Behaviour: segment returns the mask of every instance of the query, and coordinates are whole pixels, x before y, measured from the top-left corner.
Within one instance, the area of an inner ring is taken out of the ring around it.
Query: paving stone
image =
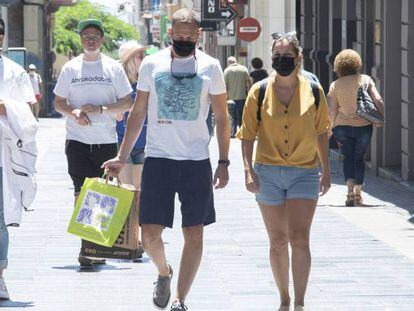
[[[38,175],[39,181],[38,194],[31,212],[25,213],[21,228],[10,228],[11,239],[8,270],[4,273],[13,301],[0,302],[1,310],[17,310],[22,309],[46,311],[87,310],[133,310],[146,311],[153,310],[151,299],[153,285],[157,272],[146,256],[140,263],[117,260],[108,260],[108,265],[93,272],[79,272],[77,258],[80,244],[79,239],[65,232],[73,209],[73,188],[68,175],[64,149],[64,119],[40,119],[41,127],[38,136],[39,146]],[[413,310],[414,300],[414,261],[344,217],[337,211],[343,209],[344,189],[342,176],[338,173],[333,176],[333,187],[326,198],[322,198],[316,213],[312,233],[312,244],[313,266],[307,294],[307,304],[311,310],[399,310]],[[231,150],[230,183],[226,189],[215,191],[217,223],[206,228],[204,255],[200,269],[187,302],[191,310],[203,311],[214,310],[275,311],[279,302],[268,258],[268,240],[261,216],[253,196],[245,190],[239,141],[231,140]],[[376,211],[390,215],[414,212],[414,195],[399,184],[368,175],[366,200]],[[166,230],[164,236],[167,257],[177,272],[183,243],[179,210],[177,208],[173,230]],[[217,158],[217,145],[214,138],[211,145],[212,164],[214,168]],[[340,166],[333,157],[334,172],[340,172]],[[414,226],[404,228],[414,239]],[[177,281],[176,275],[171,283],[174,289]]]

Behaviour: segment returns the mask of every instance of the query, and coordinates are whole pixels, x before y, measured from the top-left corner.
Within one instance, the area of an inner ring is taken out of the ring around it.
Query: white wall
[[[250,43],[249,44],[249,53],[248,57],[249,61],[254,57],[259,57],[263,59],[265,70],[272,71],[270,53],[272,43],[271,34],[275,32],[287,32],[295,30],[295,0],[250,0],[250,16],[258,19],[262,27],[262,34],[258,39]]]

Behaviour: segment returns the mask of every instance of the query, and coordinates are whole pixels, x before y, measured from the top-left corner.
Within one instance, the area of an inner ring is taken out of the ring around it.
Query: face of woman
[[[272,66],[275,70],[280,76],[285,77],[289,76],[294,73],[299,61],[299,57],[296,53],[293,47],[288,40],[284,39],[282,40],[276,41],[273,51],[272,56]]]

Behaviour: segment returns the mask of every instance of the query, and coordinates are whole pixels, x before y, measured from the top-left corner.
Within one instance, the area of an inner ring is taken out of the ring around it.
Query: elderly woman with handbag
[[[334,70],[339,78],[331,84],[329,92],[327,96],[330,120],[333,128],[333,135],[339,146],[342,154],[344,158],[343,163],[343,171],[348,191],[346,202],[346,206],[360,205],[363,203],[362,194],[362,187],[364,183],[365,169],[365,162],[364,158],[372,136],[373,126],[382,126],[384,109],[382,99],[377,90],[371,77],[361,73],[362,61],[360,56],[355,50],[347,49],[340,52],[336,57],[334,63]]]

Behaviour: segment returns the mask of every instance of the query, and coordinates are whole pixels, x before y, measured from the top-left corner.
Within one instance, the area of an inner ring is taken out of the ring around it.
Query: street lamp
[[[142,19],[144,19],[147,30],[147,38],[146,43],[147,45],[151,45],[152,43],[152,37],[150,29],[150,22],[153,17],[153,16],[147,9],[142,16]]]

